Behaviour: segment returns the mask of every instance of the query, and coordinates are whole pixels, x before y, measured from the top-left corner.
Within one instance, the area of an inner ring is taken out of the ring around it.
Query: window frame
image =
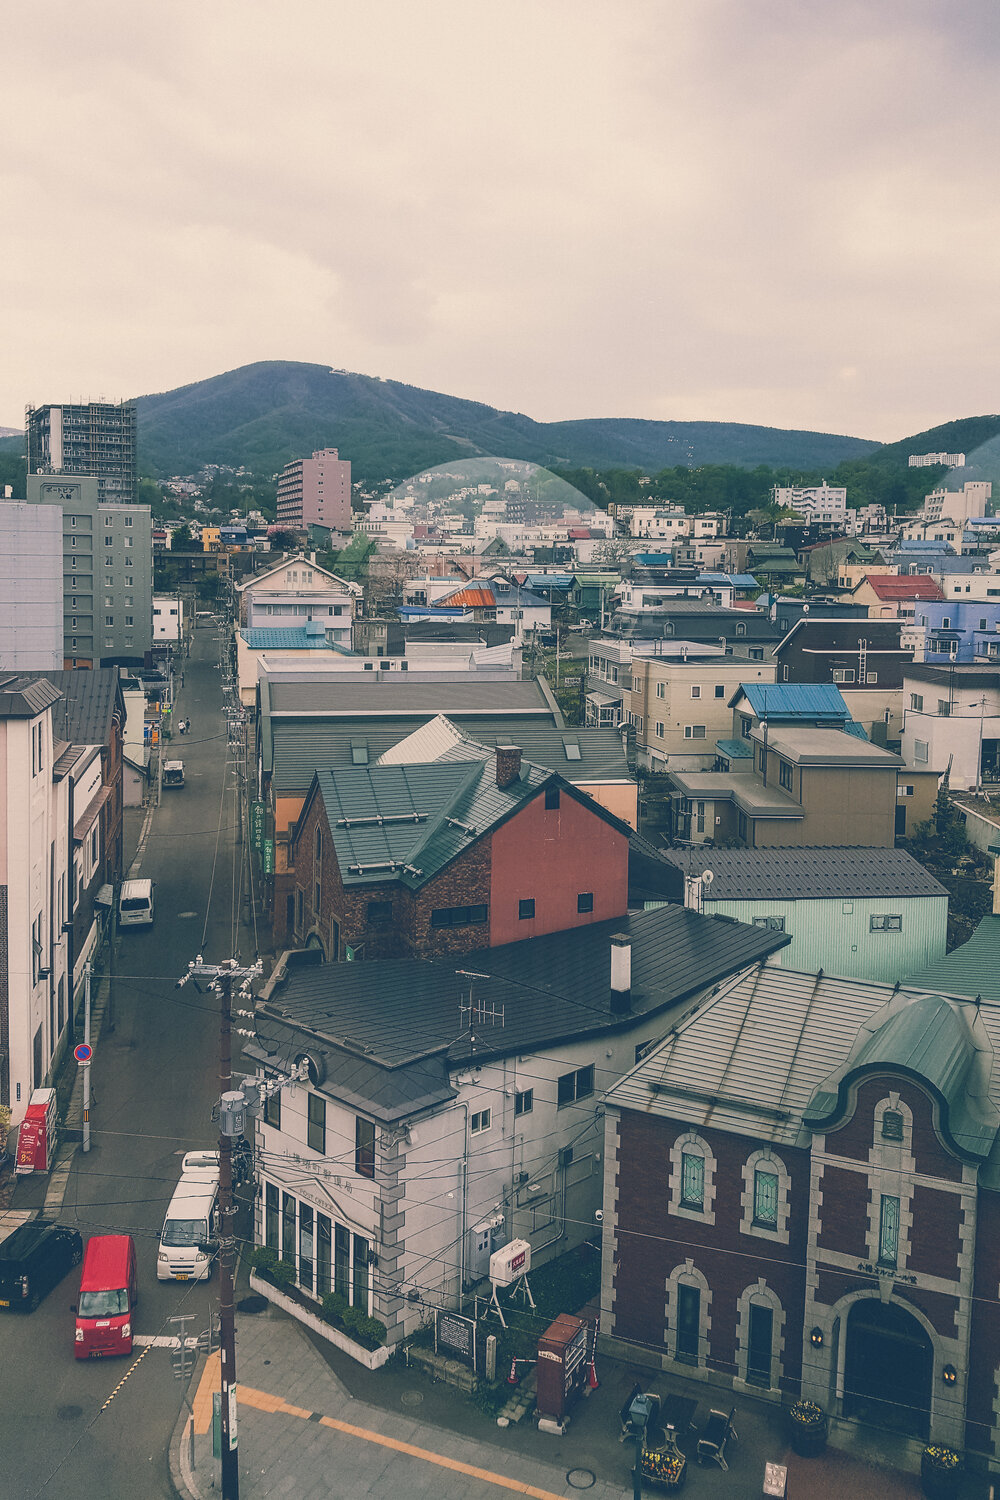
[[[375,1151],[376,1145],[374,1122],[361,1115],[355,1115],[355,1173],[369,1180],[374,1180],[376,1163]]]
[[[313,1090],[309,1090],[307,1096],[307,1134],[306,1143],[309,1149],[316,1151],[322,1156],[326,1154],[326,1098]]]

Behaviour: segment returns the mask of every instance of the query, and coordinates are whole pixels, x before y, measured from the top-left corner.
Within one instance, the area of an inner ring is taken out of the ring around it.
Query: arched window
[[[711,1290],[705,1276],[695,1268],[693,1260],[688,1259],[671,1273],[666,1283],[666,1342],[668,1355],[682,1364],[703,1366],[707,1360],[710,1325]]]
[[[751,1154],[742,1170],[743,1186],[741,1197],[741,1228],[743,1233],[787,1244],[789,1239],[789,1221],[790,1177],[783,1161],[767,1147]]]
[[[779,1298],[762,1277],[753,1285],[745,1289],[737,1302],[737,1363],[738,1379],[751,1386],[769,1389],[777,1387],[781,1379],[785,1315]]]
[[[688,1132],[677,1137],[670,1151],[670,1168],[668,1190],[668,1210],[671,1214],[709,1224],[715,1224],[715,1191],[717,1162],[707,1142],[695,1132]]]

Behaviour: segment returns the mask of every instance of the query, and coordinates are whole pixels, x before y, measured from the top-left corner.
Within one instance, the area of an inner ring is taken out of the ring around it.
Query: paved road
[[[214,1145],[218,1134],[210,1114],[218,1093],[217,1060],[218,1014],[216,997],[174,985],[196,952],[213,962],[232,955],[235,803],[232,771],[228,771],[215,631],[202,628],[196,634],[179,707],[193,722],[190,737],[174,738],[171,749],[185,760],[186,786],[164,793],[139,856],[140,874],[157,880],[155,927],[122,932],[113,1002],[114,1030],[98,1042],[93,1070],[93,1150],[75,1156],[60,1219],[88,1233],[128,1231],[136,1237],[139,1266],[138,1332],[149,1335],[174,1334],[171,1315],[194,1312],[189,1334],[207,1327],[218,1276],[207,1284],[158,1283],[155,1278],[158,1233],[186,1149]],[[166,1450],[181,1400],[181,1383],[173,1378],[170,1350],[151,1346],[103,1411],[132,1360],[75,1362],[71,1305],[78,1285],[71,1273],[32,1316],[6,1317],[0,1325],[5,1376],[0,1411],[0,1495],[51,1500],[117,1500],[118,1496],[170,1500]]]

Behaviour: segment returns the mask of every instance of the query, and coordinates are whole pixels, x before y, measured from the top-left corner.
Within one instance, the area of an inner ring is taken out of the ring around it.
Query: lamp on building
[[[822,1330],[817,1326],[812,1329],[809,1336],[811,1345],[817,1349],[823,1347],[824,1337]]]

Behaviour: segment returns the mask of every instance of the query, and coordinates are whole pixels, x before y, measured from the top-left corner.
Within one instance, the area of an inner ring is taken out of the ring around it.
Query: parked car
[[[148,879],[122,881],[119,900],[119,926],[153,925],[155,913],[155,882]]]
[[[33,1311],[41,1301],[83,1257],[83,1244],[80,1232],[40,1218],[26,1222],[0,1243],[0,1309]]]

